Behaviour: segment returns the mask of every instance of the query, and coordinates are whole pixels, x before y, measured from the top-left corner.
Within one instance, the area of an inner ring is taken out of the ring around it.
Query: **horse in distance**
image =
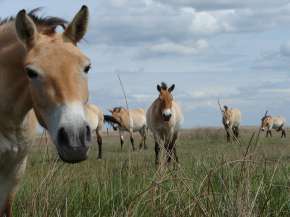
[[[281,138],[286,138],[286,120],[284,117],[280,116],[273,116],[266,114],[269,112],[266,112],[266,113],[262,119],[261,120],[261,130],[264,131],[266,130],[266,137],[268,137],[270,135],[272,138],[272,133],[271,131],[272,129],[277,131],[277,132],[281,131]]]
[[[235,108],[228,108],[228,106],[224,105],[224,109],[222,109],[219,100],[218,102],[222,116],[222,123],[225,129],[227,136],[227,142],[230,142],[232,137],[234,138],[232,139],[237,139],[239,136],[239,131],[241,119],[241,113],[239,109]]]
[[[141,148],[147,149],[146,140],[146,129],[147,129],[145,113],[144,109],[140,108],[132,109],[128,109],[121,107],[116,107],[114,108],[109,110],[111,114],[111,116],[105,115],[105,121],[111,123],[114,129],[119,131],[120,141],[121,145],[121,149],[123,148],[124,140],[124,132],[129,132],[130,136],[130,139],[133,151],[135,150],[134,140],[133,135],[134,132],[139,132],[139,133],[141,137],[141,141],[139,147],[139,149],[143,149]]]

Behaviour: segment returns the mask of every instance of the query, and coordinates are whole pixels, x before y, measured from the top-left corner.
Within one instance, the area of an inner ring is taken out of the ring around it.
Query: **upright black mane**
[[[265,115],[261,120],[263,121],[267,118],[271,117],[271,115]]]
[[[39,25],[54,28],[52,27],[62,26],[64,29],[67,22],[67,21],[61,18],[57,17],[53,17],[49,16],[45,17],[39,16],[36,14],[42,9],[40,8],[35,8],[28,13],[28,16],[33,20],[36,25]],[[0,26],[7,23],[15,20],[15,17],[6,17],[8,18],[0,19]]]
[[[113,110],[115,112],[121,112],[119,111],[125,107],[120,106],[118,107],[114,107]]]
[[[168,87],[166,83],[165,82],[161,82],[161,89],[166,90],[168,89]]]

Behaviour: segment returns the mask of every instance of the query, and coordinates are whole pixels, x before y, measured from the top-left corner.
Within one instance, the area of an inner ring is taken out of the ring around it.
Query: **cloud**
[[[288,41],[284,43],[280,46],[280,51],[281,55],[286,57],[290,57],[290,41]]]
[[[148,45],[143,48],[139,54],[139,58],[153,58],[159,56],[181,56],[196,55],[200,54],[204,52],[208,49],[209,46],[207,41],[201,39],[196,41],[188,43],[184,43],[180,44],[181,43],[168,42],[164,42],[156,44]]]
[[[267,109],[278,114],[288,114],[286,110],[290,104],[289,99],[290,39],[290,0],[140,0],[101,0],[97,1],[86,1],[90,9],[90,24],[86,38],[79,46],[91,60],[93,68],[89,76],[90,100],[104,109],[124,104],[124,97],[116,74],[120,74],[125,87],[130,107],[148,107],[157,96],[156,84],[162,81],[175,84],[174,97],[181,103],[185,113],[185,126],[204,125],[216,125],[220,123],[220,118],[217,103],[217,98],[221,98],[222,102],[241,109],[244,117],[242,123],[249,124],[257,123],[257,117]],[[36,1],[25,1],[21,2],[14,0],[4,1],[0,0],[1,16],[15,15],[19,9],[25,8],[30,9],[41,6],[45,7],[41,13],[53,16],[61,16],[70,21],[83,2],[76,2],[72,4],[67,0],[61,2],[54,0],[40,3]]]
[[[219,10],[240,9],[249,9],[247,8],[255,9],[260,8],[258,9],[271,8],[276,7],[283,6],[289,3],[289,1],[287,0],[274,0],[276,1],[270,0],[242,0],[244,1],[238,0],[178,0],[180,1],[172,0],[155,0],[156,2],[160,2],[160,3],[169,5],[173,7],[190,7],[195,8],[195,9],[200,11],[211,10]]]

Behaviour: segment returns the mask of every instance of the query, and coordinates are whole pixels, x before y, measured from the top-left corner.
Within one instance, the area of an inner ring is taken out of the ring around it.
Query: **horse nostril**
[[[58,132],[58,136],[57,137],[58,143],[63,145],[65,146],[69,146],[69,138],[68,134],[65,129],[64,127],[61,127]]]

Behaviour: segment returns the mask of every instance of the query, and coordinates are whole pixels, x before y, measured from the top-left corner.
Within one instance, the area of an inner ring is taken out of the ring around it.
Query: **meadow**
[[[224,130],[220,128],[203,128],[182,130],[177,146],[180,164],[171,164],[157,169],[154,162],[155,153],[151,134],[148,139],[148,149],[134,152],[131,151],[128,137],[122,152],[120,148],[119,138],[116,133],[103,134],[103,160],[97,160],[97,144],[94,138],[93,147],[88,160],[79,164],[70,165],[62,162],[58,159],[55,149],[52,144],[47,144],[44,139],[38,139],[30,151],[26,173],[22,182],[13,207],[15,217],[36,216],[92,217],[96,216],[105,217],[121,216],[141,217],[232,216],[290,216],[290,187],[289,176],[290,144],[289,137],[285,139],[280,139],[280,133],[273,132],[273,138],[266,138],[264,133],[259,136],[258,128],[248,127],[241,129],[241,139],[240,144],[235,142],[227,143]]]

